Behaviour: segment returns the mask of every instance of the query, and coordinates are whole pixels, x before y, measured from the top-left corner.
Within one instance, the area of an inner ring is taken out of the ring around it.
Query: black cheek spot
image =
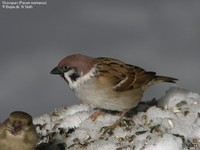
[[[79,73],[78,72],[74,72],[74,73],[70,75],[70,77],[72,81],[76,81],[77,78],[80,77]]]

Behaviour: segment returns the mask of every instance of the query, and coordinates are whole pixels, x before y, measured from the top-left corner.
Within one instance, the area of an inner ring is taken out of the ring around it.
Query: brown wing
[[[108,82],[112,82],[110,84],[112,85],[114,90],[119,91],[123,91],[130,90],[135,88],[139,88],[143,86],[150,81],[155,77],[155,73],[153,72],[147,72],[143,69],[136,66],[130,65],[115,59],[108,58],[104,58],[100,57],[102,58],[97,58],[98,62],[96,68],[97,66],[99,77],[101,78],[105,78],[110,79],[106,81]]]

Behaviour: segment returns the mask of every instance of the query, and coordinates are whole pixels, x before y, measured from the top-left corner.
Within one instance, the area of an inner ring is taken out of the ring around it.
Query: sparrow
[[[113,128],[117,127],[125,114],[129,110],[137,106],[141,100],[143,96],[144,91],[150,86],[162,82],[166,82],[175,83],[176,79],[171,77],[161,76],[157,76],[155,72],[150,72],[143,69],[137,66],[131,65],[116,59],[103,57],[94,58],[92,57],[80,54],[75,54],[66,57],[62,59],[54,69],[50,72],[51,74],[60,75],[68,84],[70,88],[80,100],[81,102],[93,105],[97,108],[108,110],[115,110],[123,112],[119,119],[113,126]],[[97,111],[90,117],[94,120],[101,112]]]
[[[28,114],[24,112],[20,111],[14,111],[16,112],[12,112],[8,118],[0,125],[0,149],[5,150],[35,150],[36,148],[37,139],[37,135],[35,127],[32,122],[32,117]]]

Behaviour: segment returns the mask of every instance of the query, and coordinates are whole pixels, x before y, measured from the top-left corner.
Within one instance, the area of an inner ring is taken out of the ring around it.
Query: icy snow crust
[[[124,118],[119,127],[112,131],[110,130],[105,130],[105,126],[108,126],[116,122],[120,114],[104,113],[106,114],[99,116],[94,122],[88,117],[95,112],[93,107],[83,104],[60,108],[48,114],[45,114],[34,118],[34,122],[37,126],[37,130],[40,137],[37,150],[66,150],[64,149],[73,150],[127,150],[200,150],[200,95],[184,89],[174,87],[168,90],[165,95],[160,99],[158,101],[157,105],[151,106],[150,104],[146,109],[140,110],[135,114],[129,115]]]

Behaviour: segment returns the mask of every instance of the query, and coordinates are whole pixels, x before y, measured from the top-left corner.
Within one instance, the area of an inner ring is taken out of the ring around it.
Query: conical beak
[[[22,129],[22,123],[17,121],[13,123],[14,130],[17,131]]]
[[[56,67],[49,73],[52,74],[56,74],[54,75],[58,74],[61,74],[61,72],[59,68],[57,67]]]

